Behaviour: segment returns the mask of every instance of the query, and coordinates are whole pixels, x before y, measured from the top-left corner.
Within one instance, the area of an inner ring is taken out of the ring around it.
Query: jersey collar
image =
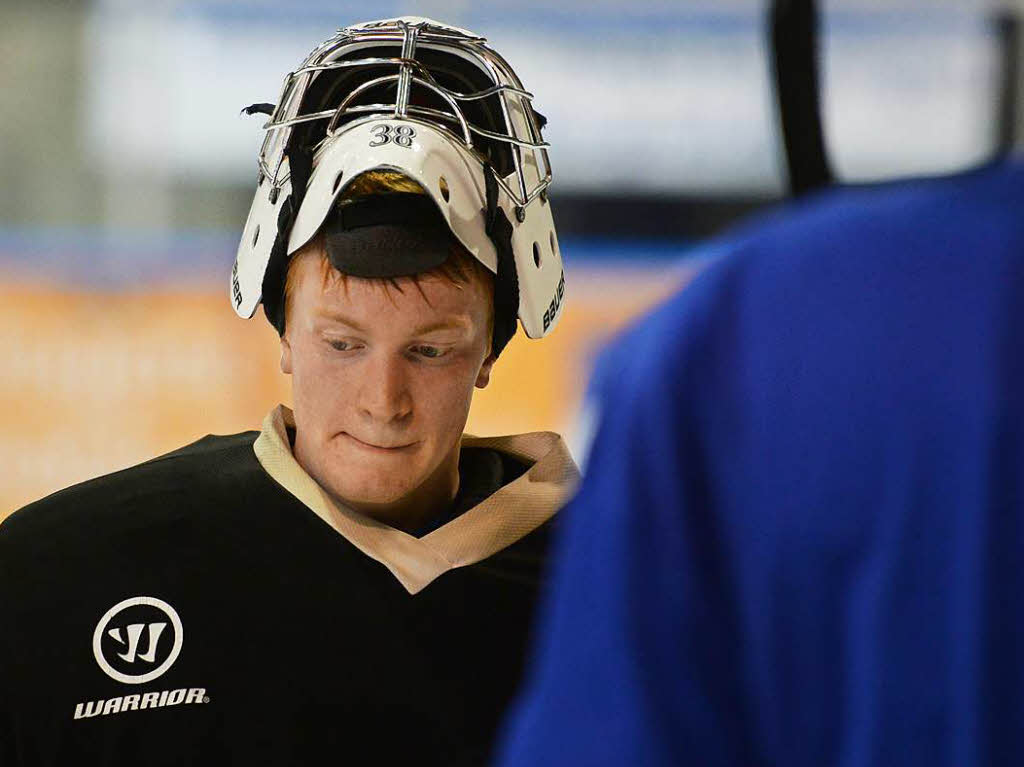
[[[447,570],[477,563],[513,544],[552,517],[568,500],[579,478],[578,471],[562,438],[553,432],[537,432],[509,436],[483,438],[463,435],[462,447],[486,447],[509,454],[531,466],[522,476],[506,485],[469,510],[420,539],[335,502],[326,492],[295,460],[287,435],[287,428],[294,425],[293,411],[280,404],[264,419],[261,432],[254,444],[255,455],[266,472],[279,484],[363,553],[384,565],[411,594],[416,594]]]

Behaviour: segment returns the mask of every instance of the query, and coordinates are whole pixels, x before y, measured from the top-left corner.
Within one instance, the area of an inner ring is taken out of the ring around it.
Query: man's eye
[[[447,351],[434,346],[422,345],[413,347],[413,351],[421,356],[431,359],[439,358],[445,355]]]
[[[338,340],[330,340],[328,342],[331,347],[339,351],[349,351],[354,347],[349,342]]]

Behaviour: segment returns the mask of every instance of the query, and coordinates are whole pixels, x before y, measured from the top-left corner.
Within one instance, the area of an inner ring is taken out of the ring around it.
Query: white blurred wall
[[[778,193],[782,186],[762,10],[760,3],[579,2],[487,4],[440,2],[330,3],[314,0],[283,4],[253,1],[140,3],[136,0],[100,0],[90,15],[83,51],[88,84],[84,106],[88,154],[98,169],[121,180],[140,174],[249,183],[263,116],[239,117],[239,109],[250,102],[275,100],[283,76],[338,25],[376,16],[414,12],[447,20],[483,33],[514,64],[550,122],[546,135],[553,145],[557,186],[564,190],[627,190],[699,193]],[[842,177],[852,180],[955,169],[975,163],[991,149],[993,106],[998,70],[994,40],[981,3],[841,3],[824,3],[824,101],[829,144]]]

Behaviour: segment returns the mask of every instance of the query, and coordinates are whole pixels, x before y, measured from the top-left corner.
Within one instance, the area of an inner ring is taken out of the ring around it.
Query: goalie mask
[[[251,318],[260,302],[279,333],[284,331],[283,289],[288,259],[322,229],[332,264],[357,277],[395,277],[429,271],[447,256],[437,242],[451,236],[495,275],[494,354],[499,352],[515,332],[517,316],[529,338],[543,337],[553,328],[561,312],[565,279],[547,193],[551,172],[541,130],[545,120],[532,109],[531,97],[504,59],[472,33],[416,16],[349,26],[318,47],[297,70],[286,77],[278,105],[255,105],[246,110],[270,113],[259,158],[259,182],[231,274],[231,302],[239,316]],[[427,194],[365,197],[335,205],[354,178],[373,170],[395,171],[415,181]]]

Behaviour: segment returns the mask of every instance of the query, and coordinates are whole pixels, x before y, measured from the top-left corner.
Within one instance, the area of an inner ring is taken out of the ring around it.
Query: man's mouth
[[[375,442],[363,440],[347,432],[342,432],[341,435],[349,440],[352,444],[364,449],[381,453],[398,453],[406,450],[414,446],[417,442],[400,443],[385,441]]]

